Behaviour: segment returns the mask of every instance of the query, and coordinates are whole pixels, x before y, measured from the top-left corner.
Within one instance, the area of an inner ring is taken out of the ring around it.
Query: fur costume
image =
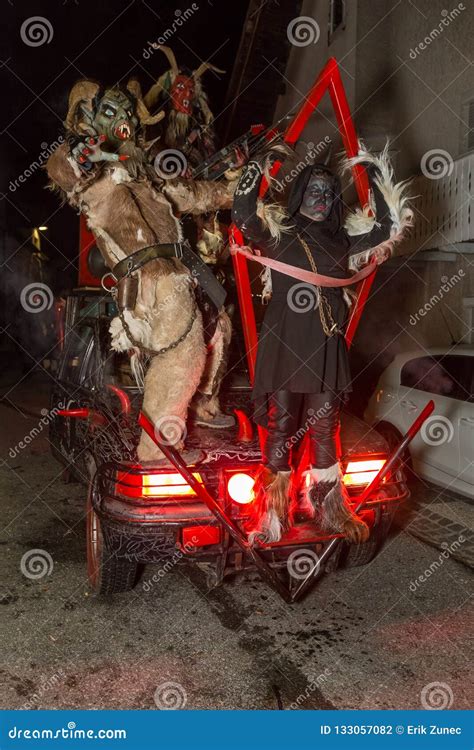
[[[69,142],[58,147],[48,159],[47,170],[53,185],[60,189],[69,204],[84,214],[106,264],[111,270],[118,262],[144,247],[182,241],[182,234],[177,212],[197,214],[232,206],[232,184],[197,182],[181,179],[159,180],[147,164],[142,151],[131,138],[101,158],[94,155],[99,146],[72,145],[90,131],[93,112],[100,94],[98,84],[83,80],[72,89],[66,122]],[[123,318],[115,317],[111,324],[112,348],[117,351],[132,350],[136,356],[136,345],[155,352],[172,344],[189,331],[177,346],[151,358],[144,380],[145,387],[143,408],[155,425],[159,424],[165,435],[179,424],[184,432],[190,402],[199,387],[205,371],[207,354],[204,342],[202,317],[195,303],[194,282],[188,269],[177,258],[159,259],[150,261],[138,271],[138,290],[134,309],[123,311]],[[138,447],[139,461],[153,461],[163,457],[150,438],[143,432]],[[114,132],[122,134],[133,128],[131,109],[127,108],[129,120],[117,124]],[[207,378],[203,393],[212,396],[212,378]],[[120,99],[116,89],[110,89],[108,102]],[[148,110],[140,96],[144,117]],[[219,363],[211,364],[210,369],[218,370]],[[179,449],[184,444],[181,439],[175,444]],[[111,104],[105,114],[112,111]]]
[[[166,57],[170,66],[159,78],[144,97],[145,105],[153,110],[157,105],[166,117],[160,125],[161,135],[150,155],[159,161],[160,151],[179,150],[183,155],[182,160],[189,172],[215,153],[216,139],[213,125],[214,119],[201,80],[202,75],[208,70],[223,73],[220,69],[208,63],[203,63],[193,71],[180,67],[171,48],[153,43],[152,47],[162,52]],[[226,232],[221,229],[217,211],[210,214],[194,215],[194,224],[198,234],[195,249],[207,265],[217,266],[222,262],[226,246]],[[222,366],[217,368],[214,382],[210,389],[212,396],[196,397],[192,405],[198,423],[210,426],[231,426],[233,418],[221,413],[218,399],[221,382],[226,370]],[[215,335],[209,346],[215,361],[219,349],[222,362],[227,362],[231,331],[231,322],[226,310],[221,309]],[[212,361],[206,369],[213,371]]]

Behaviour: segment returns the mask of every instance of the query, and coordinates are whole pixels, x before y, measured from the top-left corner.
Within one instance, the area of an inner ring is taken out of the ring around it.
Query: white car
[[[381,376],[365,412],[365,419],[388,439],[390,447],[394,446],[430,399],[435,402],[435,409],[409,447],[409,456],[413,470],[422,478],[474,499],[474,347],[466,345],[457,345],[452,347],[413,351],[397,355]]]

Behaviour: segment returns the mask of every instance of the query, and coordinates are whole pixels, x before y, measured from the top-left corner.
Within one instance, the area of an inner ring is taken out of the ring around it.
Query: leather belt
[[[217,280],[213,273],[200,257],[192,250],[188,242],[156,244],[144,247],[120,261],[113,267],[113,275],[119,280],[139,270],[149,262],[159,259],[168,259],[176,257],[190,270],[192,276],[206,293],[218,310],[223,306],[226,298],[226,291]]]

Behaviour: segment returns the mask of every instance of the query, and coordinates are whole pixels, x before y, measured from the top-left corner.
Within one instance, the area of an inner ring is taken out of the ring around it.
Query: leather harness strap
[[[128,256],[117,263],[113,269],[113,274],[118,280],[138,270],[151,261],[158,259],[182,258],[185,243],[163,243],[146,246]]]
[[[200,257],[192,249],[188,241],[173,243],[163,243],[146,246],[128,256],[115,265],[112,273],[118,281],[141,269],[145,265],[152,260],[177,258],[190,271],[191,275],[205,292],[218,310],[223,306],[226,298],[226,291],[216,278],[213,272]]]
[[[120,287],[120,282],[129,277],[149,262],[158,259],[182,258],[183,254],[184,243],[161,243],[144,247],[125,258],[115,265],[112,273]],[[123,309],[118,305],[118,313],[125,331],[132,344],[150,357],[161,355],[177,347],[189,334],[193,326],[196,317],[197,307],[193,291],[190,289],[193,300],[192,311],[187,325],[182,334],[168,345],[157,350],[151,349],[136,341],[125,318]]]

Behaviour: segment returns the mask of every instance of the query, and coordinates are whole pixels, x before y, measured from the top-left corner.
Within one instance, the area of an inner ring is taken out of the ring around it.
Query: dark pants
[[[316,468],[328,468],[337,462],[337,436],[341,405],[340,398],[334,393],[300,394],[282,390],[273,393],[269,396],[268,417],[268,432],[262,461],[274,472],[288,470],[291,459],[291,452],[297,448],[307,430],[309,434],[310,444],[310,464]]]

